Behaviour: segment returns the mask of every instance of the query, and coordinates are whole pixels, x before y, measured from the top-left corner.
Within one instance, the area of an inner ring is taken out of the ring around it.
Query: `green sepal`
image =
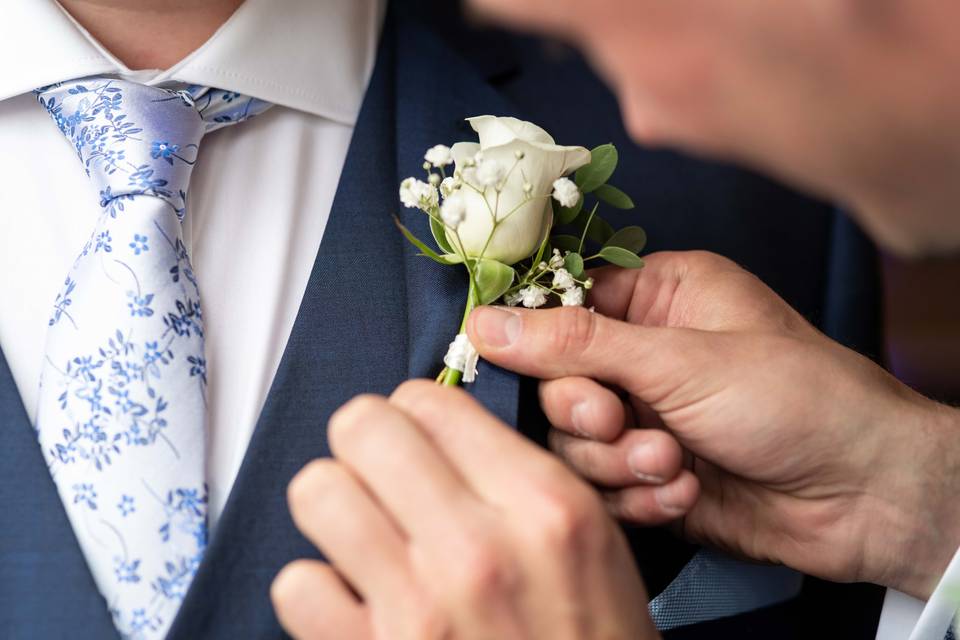
[[[432,249],[420,240],[408,229],[407,229],[395,215],[394,219],[395,223],[401,231],[404,236],[416,247],[421,251],[420,255],[427,257],[438,263],[445,265],[457,264],[457,262],[452,262],[447,258],[438,254]]]
[[[618,163],[618,153],[613,144],[604,144],[591,150],[591,162],[578,170],[575,175],[575,182],[583,193],[591,193],[606,182],[612,175]]]
[[[443,223],[440,219],[430,216],[430,229],[435,241],[441,250],[447,254],[453,254],[455,251],[446,238],[446,229]]]
[[[515,270],[511,267],[497,261],[489,259],[482,259],[474,264],[474,274],[478,292],[478,305],[490,304],[502,296],[514,284]]]
[[[611,247],[617,247],[625,249],[637,255],[645,246],[647,241],[646,232],[640,227],[634,226],[630,226],[619,229],[604,244],[604,248]]]
[[[601,201],[613,207],[624,210],[633,209],[635,206],[631,198],[625,193],[619,189],[609,184],[602,184],[593,192],[595,197]]]
[[[644,261],[632,252],[621,247],[611,246],[602,248],[598,255],[610,263],[625,268],[640,268],[644,266]]]

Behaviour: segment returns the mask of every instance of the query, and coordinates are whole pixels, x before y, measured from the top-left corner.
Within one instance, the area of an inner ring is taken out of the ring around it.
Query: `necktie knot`
[[[271,104],[232,92],[197,86],[174,89],[154,87],[112,78],[85,78],[40,88],[36,92],[39,101],[74,147],[87,173],[100,193],[101,206],[115,212],[123,200],[139,195],[149,195],[164,199],[182,218],[191,172],[196,161],[201,139],[206,132],[245,120],[267,109]]]

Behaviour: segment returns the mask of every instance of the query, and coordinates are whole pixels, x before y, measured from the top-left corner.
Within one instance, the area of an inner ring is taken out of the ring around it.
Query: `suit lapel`
[[[451,144],[465,140],[476,140],[476,135],[465,121],[466,117],[483,114],[514,115],[515,109],[480,76],[477,71],[446,48],[435,35],[420,25],[410,22],[398,31],[397,87],[401,95],[396,108],[396,165],[398,170],[396,184],[409,175],[423,179],[423,155],[426,149],[436,144]],[[439,265],[417,254],[411,245],[404,246],[410,354],[408,377],[435,377],[442,367],[442,358],[458,330],[467,294],[467,277],[464,269]],[[516,425],[519,382],[516,375],[481,361],[477,381],[466,388],[484,405],[509,425]],[[405,225],[423,240],[432,243],[427,216],[419,210],[403,209],[400,215]]]
[[[283,565],[298,557],[318,557],[317,552],[294,528],[285,499],[285,489],[292,476],[311,458],[329,456],[325,425],[332,412],[358,392],[388,393],[407,377],[435,375],[448,342],[456,332],[466,293],[465,281],[454,272],[415,256],[392,223],[392,215],[398,211],[397,176],[414,174],[428,145],[466,138],[461,119],[477,111],[504,111],[495,94],[468,68],[461,68],[427,31],[394,20],[391,13],[385,25],[377,63],[352,140],[331,215],[301,307],[266,404],[213,539],[170,634],[170,638],[268,637],[279,632],[267,598],[270,582]],[[474,391],[478,398],[511,424],[515,420],[518,385],[515,376],[485,364]],[[425,216],[406,213],[406,221],[421,237],[429,237]],[[448,67],[436,84],[426,81],[425,70]],[[437,87],[447,85],[438,98]]]

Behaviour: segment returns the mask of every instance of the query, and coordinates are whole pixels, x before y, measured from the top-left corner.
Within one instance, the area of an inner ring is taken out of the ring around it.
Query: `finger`
[[[355,589],[367,599],[383,593],[388,595],[403,594],[408,583],[409,572],[405,542],[400,532],[381,507],[342,464],[329,459],[312,461],[294,477],[288,488],[288,499],[293,519],[298,529],[331,560]]]
[[[612,383],[632,393],[650,405],[697,375],[702,380],[704,371],[718,362],[719,348],[723,343],[724,335],[693,330],[641,326],[611,319],[579,307],[566,307],[536,311],[516,308],[480,307],[471,312],[467,326],[470,339],[482,356],[491,362],[520,373],[546,379],[574,376],[585,376]]]
[[[405,412],[382,397],[366,395],[355,398],[338,410],[330,420],[329,435],[332,450],[339,460],[357,475],[403,530],[420,541],[442,539],[457,523],[462,521],[476,499],[469,487],[430,439]],[[470,422],[461,425],[451,422],[447,428],[472,427]]]
[[[683,452],[678,442],[666,431],[651,429],[628,429],[613,443],[596,442],[573,436],[554,429],[549,433],[549,444],[551,449],[582,477],[595,484],[613,488],[620,488],[640,485],[664,485],[677,478],[683,469]]]
[[[626,415],[623,401],[611,390],[588,378],[580,377],[568,377],[541,382],[539,389],[540,404],[547,418],[554,427],[582,437],[606,442],[610,442],[620,435],[626,425]]]
[[[414,418],[478,494],[491,504],[502,506],[524,505],[528,503],[525,490],[538,481],[563,483],[563,478],[575,479],[554,457],[531,443],[497,419],[462,389],[444,388],[423,379],[403,383],[391,396],[391,402]]]
[[[369,639],[373,637],[367,608],[359,602],[336,572],[331,566],[319,561],[302,559],[294,561],[283,568],[271,585],[270,596],[280,624],[291,636],[299,640],[332,640],[342,638]]]
[[[690,471],[684,470],[672,481],[664,485],[655,487],[645,486],[636,486],[606,493],[603,497],[609,512],[616,518],[641,525],[653,526],[665,524],[683,516],[695,506],[700,490],[698,478]]]

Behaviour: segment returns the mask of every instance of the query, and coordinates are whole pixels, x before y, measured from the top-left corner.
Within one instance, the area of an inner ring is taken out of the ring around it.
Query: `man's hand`
[[[693,252],[653,254],[642,271],[601,270],[592,294],[598,313],[569,308],[541,311],[481,307],[469,318],[468,333],[484,359],[547,380],[541,384],[541,403],[555,427],[551,446],[585,477],[609,488],[606,501],[615,515],[643,523],[680,515],[696,493],[695,483],[660,473],[678,453],[662,435],[637,451],[633,443],[657,432],[624,429],[630,426],[666,428],[695,456],[690,465],[701,485],[699,499],[682,522],[686,535],[748,557],[781,563],[833,580],[863,580],[891,586],[922,597],[928,595],[960,542],[960,460],[956,413],[914,393],[870,361],[827,339],[752,275],[717,255]],[[634,474],[614,477],[610,470],[627,466]],[[626,408],[616,393],[600,381],[627,393]],[[665,482],[661,496],[650,486]]]
[[[539,449],[498,421],[461,390],[445,389],[421,380],[402,385],[390,399],[365,395],[350,402],[331,419],[328,438],[337,460],[317,460],[303,469],[289,486],[289,500],[296,525],[333,563],[301,560],[288,565],[274,581],[272,596],[281,624],[296,638],[404,640],[493,638],[554,639],[641,639],[658,637],[647,614],[647,598],[622,534],[606,513],[597,495],[550,454]]]

